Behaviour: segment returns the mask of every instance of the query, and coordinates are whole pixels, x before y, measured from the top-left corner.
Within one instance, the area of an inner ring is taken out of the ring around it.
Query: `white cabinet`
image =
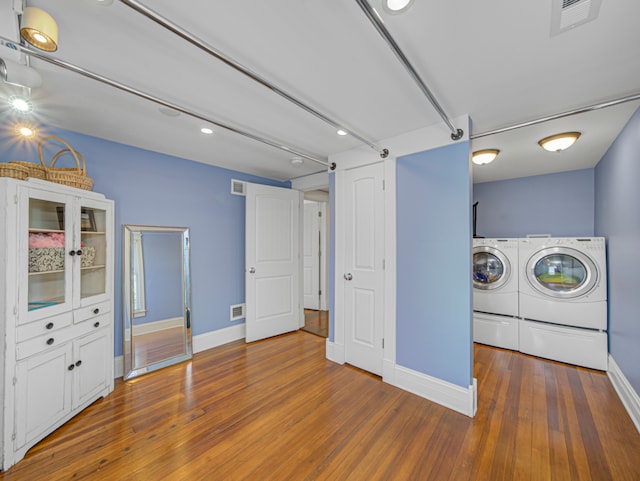
[[[114,262],[113,203],[102,195],[34,179],[23,181],[0,178],[0,307],[2,315],[1,334],[2,385],[0,393],[3,401],[2,422],[2,469],[6,470],[22,458],[28,449],[91,403],[113,391],[113,266]]]

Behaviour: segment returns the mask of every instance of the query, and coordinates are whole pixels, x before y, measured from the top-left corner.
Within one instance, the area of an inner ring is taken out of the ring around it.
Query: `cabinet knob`
[[[100,326],[100,322],[98,321],[94,323],[94,327],[97,328]]]
[[[82,255],[82,251],[83,250],[79,249],[76,251],[76,255],[80,256]]]
[[[79,360],[75,363],[76,368],[77,367],[81,366],[82,362],[83,361]]]
[[[72,364],[68,366],[68,370],[70,371],[73,371],[75,367],[75,366],[76,365]]]
[[[48,345],[52,345],[54,342],[54,338],[49,338],[48,340],[47,338],[46,344]]]
[[[100,312],[99,308],[95,308],[93,311],[94,314],[98,314]]]
[[[76,251],[75,250],[71,250],[69,253],[70,256],[74,256],[76,255]]]
[[[54,327],[54,323],[50,322],[48,323],[47,323],[45,327],[49,330],[53,328]]]

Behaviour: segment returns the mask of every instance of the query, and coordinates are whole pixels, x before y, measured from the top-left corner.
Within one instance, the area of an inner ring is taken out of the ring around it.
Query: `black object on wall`
[[[476,201],[473,205],[473,238],[484,238],[484,236],[478,236],[477,233],[477,207],[480,201]]]

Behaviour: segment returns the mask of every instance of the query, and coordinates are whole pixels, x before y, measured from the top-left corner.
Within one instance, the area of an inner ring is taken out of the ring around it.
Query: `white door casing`
[[[301,193],[295,190],[248,183],[246,194],[246,229],[245,252],[246,271],[245,275],[246,293],[246,343],[296,330],[300,327],[303,319],[302,303],[300,286],[301,274],[300,246],[301,242],[300,217]]]
[[[382,375],[383,355],[384,289],[384,192],[383,188],[384,170],[383,162],[345,171],[344,192],[345,244],[344,275],[345,362],[378,375]]]
[[[304,308],[316,310],[320,308],[319,302],[320,292],[320,262],[319,251],[320,247],[319,212],[319,203],[314,201],[310,201],[304,200],[303,241],[303,278],[304,300]]]

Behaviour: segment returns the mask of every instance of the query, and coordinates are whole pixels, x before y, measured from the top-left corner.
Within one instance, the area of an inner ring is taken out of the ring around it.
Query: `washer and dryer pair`
[[[605,238],[568,238],[532,237],[517,239],[474,239],[474,318],[474,340],[542,357],[601,370],[607,370],[607,288]]]

